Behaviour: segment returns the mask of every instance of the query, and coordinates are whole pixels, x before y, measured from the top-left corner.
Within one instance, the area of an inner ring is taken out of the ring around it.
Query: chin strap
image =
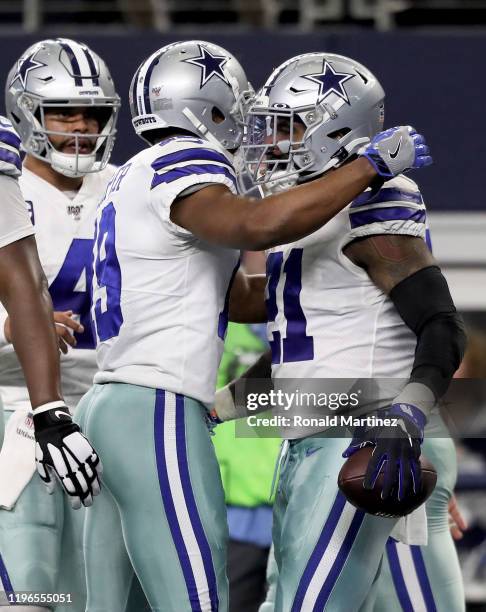
[[[350,157],[357,154],[361,151],[369,144],[370,140],[368,137],[362,137],[353,140],[345,145],[330,159],[321,172],[323,173],[333,168],[338,167],[344,163]]]

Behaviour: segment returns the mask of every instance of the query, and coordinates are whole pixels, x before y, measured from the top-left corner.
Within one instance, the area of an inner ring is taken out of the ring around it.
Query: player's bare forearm
[[[229,319],[234,322],[241,323],[263,323],[267,321],[267,316],[265,302],[265,295],[266,277],[264,274],[258,275],[246,275],[242,269],[236,275],[230,294],[229,311]]]
[[[403,235],[378,235],[356,240],[345,248],[344,253],[357,265],[365,269],[371,279],[386,295],[400,282],[421,269],[438,264],[422,238]]]
[[[22,367],[29,392],[31,403],[34,408],[49,402],[62,399],[60,383],[60,372],[58,342],[53,319],[52,304],[47,285],[38,257],[35,240],[32,236],[22,239],[0,249],[0,298],[9,315],[12,341]]]
[[[285,192],[273,195],[261,200],[231,194],[229,190],[223,186],[213,186],[207,187],[175,203],[171,209],[171,220],[200,238],[209,242],[232,248],[252,250],[262,250],[295,241],[315,231],[325,224],[371,184],[377,175],[370,163],[365,158],[360,158],[347,165],[328,173],[323,177]]]

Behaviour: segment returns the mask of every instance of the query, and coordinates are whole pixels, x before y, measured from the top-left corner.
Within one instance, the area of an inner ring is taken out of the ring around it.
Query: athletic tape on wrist
[[[216,391],[215,401],[213,409],[214,409],[219,419],[223,421],[233,420],[238,417],[236,408],[233,397],[228,385]]]
[[[409,382],[403,389],[398,396],[394,399],[393,404],[403,404],[412,405],[419,409],[424,415],[427,420],[436,403],[435,396],[431,389],[424,384],[413,382]]]

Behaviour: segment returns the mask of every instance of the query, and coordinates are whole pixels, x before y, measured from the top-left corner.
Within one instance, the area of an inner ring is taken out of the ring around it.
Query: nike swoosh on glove
[[[366,157],[380,177],[387,179],[392,178],[409,169],[417,169],[431,165],[433,161],[427,144],[423,135],[419,134],[410,126],[400,126],[378,133],[365,148],[361,149],[360,156]]]
[[[356,428],[351,443],[343,453],[343,457],[349,457],[362,447],[369,446],[374,447],[372,456],[368,464],[363,486],[367,489],[373,489],[382,470],[384,474],[383,488],[381,494],[383,500],[395,495],[400,502],[408,495],[418,492],[421,486],[421,476],[420,457],[426,418],[421,410],[410,404],[393,404],[389,410],[378,416],[397,420],[397,426],[384,426],[372,428]]]
[[[10,121],[4,117],[0,115],[0,174],[16,177],[21,176],[22,165],[20,151],[20,146],[21,142]]]
[[[34,413],[34,431],[36,443],[35,457],[37,470],[51,495],[55,488],[55,477],[59,480],[69,498],[72,508],[77,509],[83,506],[91,506],[93,502],[93,497],[100,493],[100,479],[102,471],[102,464],[96,452],[81,431],[78,425],[73,422],[68,407],[57,407],[38,413]]]

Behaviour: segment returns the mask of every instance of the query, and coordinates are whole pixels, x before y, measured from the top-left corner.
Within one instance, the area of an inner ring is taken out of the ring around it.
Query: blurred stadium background
[[[484,142],[486,107],[486,0],[23,0],[0,0],[0,66],[3,77],[26,47],[37,40],[52,36],[67,36],[84,41],[107,61],[124,104],[121,114],[113,161],[119,164],[142,147],[131,127],[126,95],[131,77],[140,61],[162,45],[179,39],[202,38],[225,46],[240,59],[255,87],[259,87],[272,68],[291,56],[306,51],[330,51],[354,57],[364,63],[379,77],[387,93],[385,125],[410,123],[427,135],[435,157],[435,166],[420,175],[420,185],[430,212],[429,219],[434,250],[447,276],[457,305],[466,317],[471,337],[470,349],[461,374],[466,377],[486,379],[486,236],[485,181],[486,167]],[[458,495],[471,527],[459,544],[469,609],[486,611],[486,418],[484,394],[479,395],[473,439],[458,441],[459,467]],[[232,346],[233,358],[239,359],[242,353]]]

